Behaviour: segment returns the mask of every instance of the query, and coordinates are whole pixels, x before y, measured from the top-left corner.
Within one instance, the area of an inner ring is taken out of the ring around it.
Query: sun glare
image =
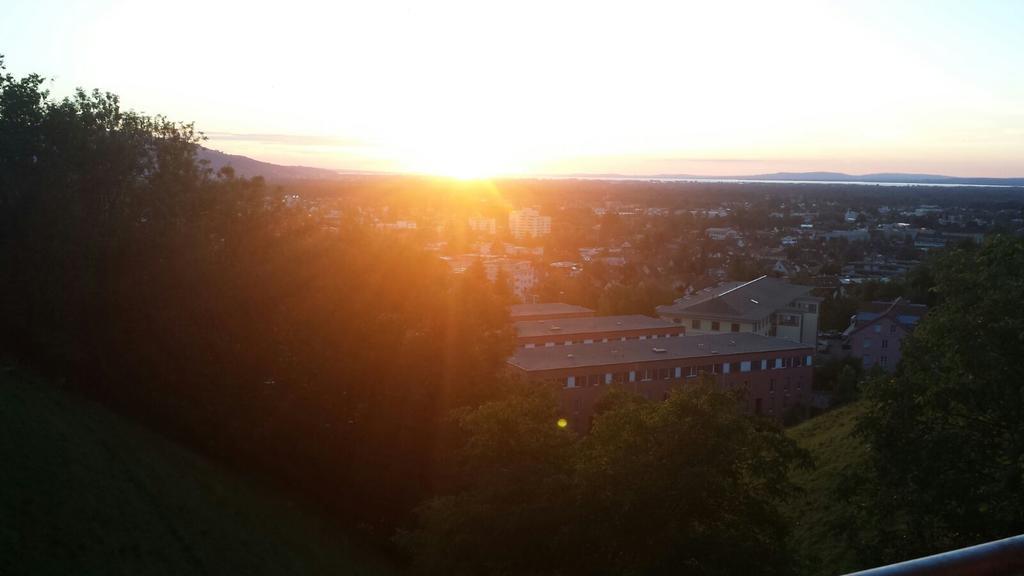
[[[409,163],[408,169],[413,172],[465,180],[484,179],[517,174],[518,170],[503,159],[500,154],[489,151],[485,145],[481,145],[480,149],[474,150],[464,146],[448,146],[438,143],[437,147],[425,154],[418,154],[416,160]]]

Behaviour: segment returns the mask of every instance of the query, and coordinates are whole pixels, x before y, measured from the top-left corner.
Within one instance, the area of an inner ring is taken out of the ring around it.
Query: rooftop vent
[[[734,340],[729,340],[729,344],[730,346],[734,346],[736,345],[736,341]]]
[[[568,358],[572,358],[575,356],[571,353],[570,353],[568,354],[567,355]]]
[[[711,353],[711,354],[716,355],[720,353],[716,350],[712,350]]]
[[[655,347],[651,350],[655,353],[666,353],[668,349]]]
[[[561,330],[561,327],[559,326],[554,326],[554,325],[549,328],[552,331],[557,331]]]
[[[750,301],[751,302],[754,304],[759,304],[758,300],[751,298]]]

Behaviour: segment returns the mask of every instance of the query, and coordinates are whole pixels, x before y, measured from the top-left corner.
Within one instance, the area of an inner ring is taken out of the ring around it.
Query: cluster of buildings
[[[574,427],[585,430],[590,425],[596,405],[609,386],[621,386],[651,400],[665,399],[673,388],[709,377],[724,390],[739,390],[747,411],[780,420],[794,407],[817,404],[812,388],[821,298],[812,295],[812,288],[764,276],[749,281],[724,283],[657,308],[658,318],[641,315],[599,316],[592,309],[563,303],[519,304],[510,309],[517,337],[515,353],[507,360],[510,372],[525,381],[555,384],[560,390],[561,409]],[[900,360],[903,341],[926,314],[928,307],[897,299],[892,302],[871,302],[857,312],[843,336],[842,355],[857,358],[865,368],[893,371]]]
[[[509,369],[522,380],[553,383],[561,389],[561,408],[573,426],[586,430],[593,416],[595,405],[609,385],[620,385],[654,401],[666,398],[673,387],[698,381],[703,376],[711,377],[721,388],[742,390],[748,411],[780,420],[791,407],[811,404],[814,345],[820,299],[809,295],[810,288],[762,277],[749,282],[723,285],[658,309],[661,319],[640,315],[596,316],[592,310],[565,304],[517,305],[511,310],[517,336],[516,352],[508,361]]]
[[[452,272],[459,274],[464,273],[469,267],[478,262],[482,265],[489,281],[496,282],[500,274],[503,274],[515,296],[520,299],[524,299],[531,293],[538,282],[538,276],[532,261],[525,259],[519,259],[496,255],[482,254],[465,254],[458,256],[442,256],[441,259],[447,262]]]

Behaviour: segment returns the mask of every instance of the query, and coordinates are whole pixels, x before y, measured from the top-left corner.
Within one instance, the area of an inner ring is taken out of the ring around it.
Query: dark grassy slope
[[[101,407],[68,395],[25,371],[0,363],[0,574],[390,574],[385,564],[353,552],[342,536],[291,504],[222,470],[197,455],[121,419]]]
[[[788,433],[801,447],[809,451],[814,459],[815,467],[811,470],[797,470],[792,479],[803,491],[789,509],[793,528],[792,541],[804,563],[801,572],[811,575],[845,573],[865,566],[858,566],[855,555],[835,533],[835,529],[843,522],[842,503],[835,501],[834,493],[842,471],[849,468],[857,468],[866,465],[867,447],[853,435],[853,427],[865,408],[863,403],[858,402],[819,416],[790,429]]]

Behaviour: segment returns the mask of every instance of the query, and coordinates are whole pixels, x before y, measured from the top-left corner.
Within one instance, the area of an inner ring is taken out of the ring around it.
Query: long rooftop
[[[594,310],[581,306],[562,303],[539,303],[535,304],[515,304],[510,307],[510,315],[513,320],[535,316],[546,316],[564,314],[593,314]]]
[[[657,313],[663,315],[682,314],[710,318],[721,318],[752,321],[764,318],[777,310],[786,308],[795,299],[810,296],[813,287],[791,284],[786,281],[766,276],[762,276],[749,282],[734,282],[724,283],[677,300],[672,304],[657,307]]]
[[[518,337],[523,338],[531,337],[627,331],[669,328],[682,328],[668,321],[641,315],[623,315],[619,316],[603,316],[546,320],[527,320],[515,322],[515,326]]]
[[[811,351],[813,347],[793,340],[769,337],[751,333],[728,333],[678,337],[650,340],[632,340],[564,347],[560,346],[531,348],[518,348],[513,356],[508,360],[508,364],[530,372],[633,363],[704,358],[727,355],[787,351]]]

